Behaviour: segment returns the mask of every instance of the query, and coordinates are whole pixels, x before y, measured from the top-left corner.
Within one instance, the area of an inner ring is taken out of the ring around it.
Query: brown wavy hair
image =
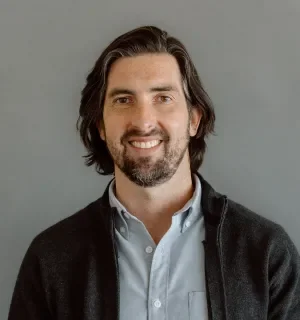
[[[142,26],[126,33],[115,39],[102,53],[87,77],[86,84],[81,93],[81,100],[78,119],[76,125],[76,127],[80,134],[81,139],[88,152],[84,157],[87,167],[95,164],[97,172],[102,175],[114,174],[114,163],[108,150],[106,144],[100,137],[98,126],[100,120],[103,120],[103,114],[104,100],[107,88],[107,79],[112,64],[118,59],[124,57],[133,57],[141,54],[152,53],[167,53],[175,57],[179,66],[181,74],[184,93],[189,108],[196,108],[200,109],[202,116],[200,124],[196,135],[190,138],[189,147],[190,163],[192,172],[198,171],[203,161],[206,145],[205,138],[210,134],[214,134],[215,113],[212,103],[208,95],[204,89],[195,67],[184,45],[176,38],[171,36],[166,32],[154,26]]]

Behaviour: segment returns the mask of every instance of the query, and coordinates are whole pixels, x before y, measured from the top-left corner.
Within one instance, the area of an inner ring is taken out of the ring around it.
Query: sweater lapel
[[[199,173],[197,173],[201,181],[202,189],[203,190],[202,195],[201,204],[204,216],[206,237],[203,242],[205,253],[205,272],[208,309],[208,315],[210,320],[222,320],[226,319],[225,304],[225,299],[224,284],[222,274],[221,247],[221,234],[222,222],[226,213],[226,203],[227,201],[226,196],[223,196],[216,192],[203,178]]]

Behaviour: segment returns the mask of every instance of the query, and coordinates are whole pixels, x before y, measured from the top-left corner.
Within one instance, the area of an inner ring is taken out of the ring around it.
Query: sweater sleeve
[[[50,313],[48,309],[44,291],[42,283],[42,279],[39,260],[33,251],[33,245],[31,244],[24,257],[17,277],[8,315],[8,320],[46,320],[50,319]]]
[[[269,262],[270,260],[269,269],[269,305],[268,320],[300,320],[300,259],[299,254],[294,244],[282,227],[280,227],[276,235],[276,241],[274,240],[270,253]]]

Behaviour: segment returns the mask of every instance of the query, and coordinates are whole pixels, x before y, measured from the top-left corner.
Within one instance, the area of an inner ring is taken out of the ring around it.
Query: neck
[[[118,199],[131,214],[135,216],[144,223],[148,230],[159,230],[156,228],[160,228],[166,231],[171,223],[172,217],[175,212],[181,209],[192,196],[194,190],[189,161],[184,161],[184,158],[181,164],[171,179],[164,183],[155,187],[145,188],[137,185],[128,179],[121,171],[116,168],[115,172],[116,192],[116,196]]]

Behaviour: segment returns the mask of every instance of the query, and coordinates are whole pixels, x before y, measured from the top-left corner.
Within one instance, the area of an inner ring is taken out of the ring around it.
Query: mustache
[[[160,137],[161,140],[168,141],[169,139],[169,135],[162,131],[163,130],[153,129],[149,132],[145,133],[146,132],[138,129],[132,129],[124,134],[121,139],[122,144],[123,143],[133,137],[141,137],[156,136]]]

